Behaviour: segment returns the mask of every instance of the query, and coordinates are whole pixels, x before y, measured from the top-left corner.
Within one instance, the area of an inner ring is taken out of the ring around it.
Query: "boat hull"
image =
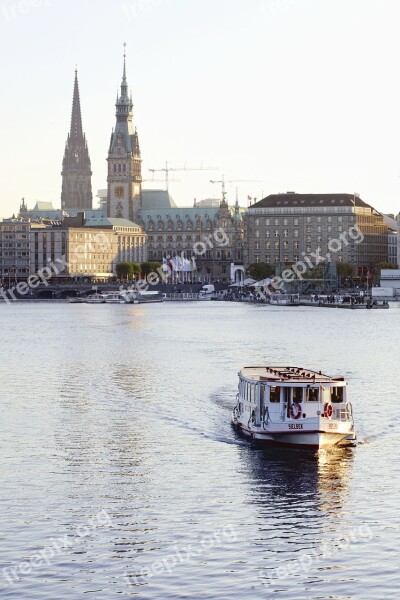
[[[269,427],[264,428],[260,427],[250,427],[245,425],[236,419],[235,415],[232,415],[232,423],[237,431],[255,442],[262,444],[274,444],[284,446],[300,447],[310,449],[325,449],[339,444],[344,441],[354,441],[356,437],[353,429],[351,423],[346,423],[325,419],[317,424],[317,427],[308,424],[286,423],[284,429],[278,424],[273,424]],[[302,424],[302,429],[296,428]],[[293,426],[293,430],[288,428]]]

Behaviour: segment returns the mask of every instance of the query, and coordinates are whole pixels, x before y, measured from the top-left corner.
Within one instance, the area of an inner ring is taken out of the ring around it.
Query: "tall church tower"
[[[138,218],[138,212],[141,207],[141,184],[142,180],[141,169],[141,157],[137,130],[133,127],[132,98],[128,94],[128,86],[126,76],[126,56],[124,51],[123,75],[120,96],[117,95],[116,108],[116,126],[112,133],[107,160],[108,164],[108,193],[107,198],[108,216],[113,218],[118,217],[137,222]]]
[[[68,134],[62,166],[62,182],[61,207],[66,210],[71,209],[92,209],[91,164],[86,139],[82,129],[82,122],[77,73],[75,69],[75,76],[73,100],[70,133]]]

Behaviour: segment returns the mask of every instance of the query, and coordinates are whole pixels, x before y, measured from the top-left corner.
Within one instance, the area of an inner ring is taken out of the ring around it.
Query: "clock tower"
[[[75,71],[75,77],[70,131],[67,139],[62,166],[62,181],[61,204],[62,209],[66,210],[70,209],[74,211],[81,210],[92,209],[91,164],[86,139],[82,127],[82,123],[77,71]]]
[[[123,75],[120,94],[116,101],[116,126],[112,132],[108,154],[108,175],[107,179],[108,187],[107,204],[109,217],[116,218],[124,218],[134,222],[138,221],[138,211],[141,207],[141,159],[138,135],[133,125],[132,98],[128,94],[128,86],[126,76],[126,57],[124,52]]]

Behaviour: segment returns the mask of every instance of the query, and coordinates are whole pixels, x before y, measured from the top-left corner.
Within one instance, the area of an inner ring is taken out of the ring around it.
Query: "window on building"
[[[271,219],[267,218],[265,220],[265,225],[268,226],[270,225],[270,220]]]
[[[266,255],[265,259],[266,263],[270,264],[271,262],[271,257],[270,255]]]
[[[274,221],[274,225],[279,225],[279,219],[275,218]]]
[[[298,226],[298,218],[294,218],[293,222],[294,226]]]
[[[294,249],[298,249],[299,247],[299,243],[298,241],[294,241],[293,243],[293,247]]]
[[[268,239],[270,236],[270,231],[268,230],[266,230],[265,235]]]
[[[265,249],[269,250],[271,247],[271,243],[270,241],[266,241],[265,244]]]
[[[279,237],[279,230],[275,230],[274,236],[277,237]]]
[[[293,232],[293,237],[298,237],[299,232],[298,231],[296,228]]]
[[[280,241],[278,240],[279,241],[275,241],[274,244],[275,249],[279,249],[280,245]]]
[[[286,237],[288,237],[288,231],[286,228],[283,232],[283,236]]]
[[[284,226],[287,226],[288,224],[288,219],[286,218],[284,218],[283,222]]]

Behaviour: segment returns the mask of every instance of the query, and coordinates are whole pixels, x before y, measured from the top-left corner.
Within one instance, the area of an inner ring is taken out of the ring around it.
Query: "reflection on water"
[[[393,423],[392,401],[398,390],[396,343],[400,333],[398,311],[331,311],[303,308],[292,310],[219,303],[195,303],[185,306],[169,303],[136,307],[22,303],[0,308],[0,335],[8,341],[0,366],[2,381],[1,525],[3,536],[0,552],[2,566],[17,566],[61,536],[73,536],[79,526],[103,509],[110,517],[113,527],[99,527],[89,535],[8,585],[3,576],[4,598],[80,599],[87,595],[100,600],[123,596],[152,600],[263,598],[352,598],[396,598],[399,585],[397,550],[399,473],[398,425]],[[229,414],[235,402],[238,369],[247,364],[273,363],[302,364],[306,355],[308,367],[348,377],[360,444],[315,453],[292,449],[254,447],[232,431]],[[378,347],[383,359],[376,361]]]

